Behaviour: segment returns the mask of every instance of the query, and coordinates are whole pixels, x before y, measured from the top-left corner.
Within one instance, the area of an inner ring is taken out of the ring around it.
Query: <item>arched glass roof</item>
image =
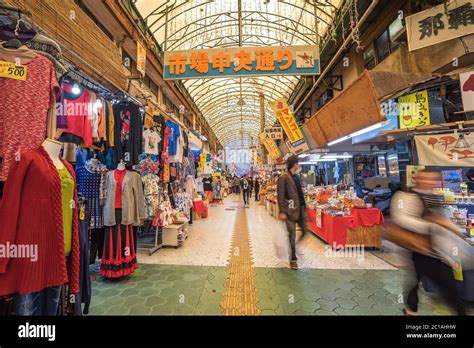
[[[318,44],[330,26],[343,0],[192,0],[135,0],[135,5],[162,48],[166,50],[187,50],[226,47],[251,46],[306,45]],[[184,81],[185,86],[220,141],[224,146],[232,144],[247,145],[252,141],[257,142],[260,129],[260,110],[259,95],[263,93],[265,100],[265,125],[272,125],[276,119],[269,103],[279,98],[289,96],[297,84],[299,76],[257,76],[255,77],[202,79]]]

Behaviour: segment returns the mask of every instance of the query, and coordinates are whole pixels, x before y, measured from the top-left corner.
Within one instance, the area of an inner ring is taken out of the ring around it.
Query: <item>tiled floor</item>
[[[221,205],[210,207],[210,218],[197,221],[190,229],[189,238],[181,249],[160,249],[155,255],[139,254],[140,267],[135,273],[122,279],[110,281],[99,277],[93,284],[93,295],[90,315],[222,315],[226,288],[232,281],[232,268],[227,267],[233,239],[237,230],[249,234],[250,249],[253,260],[252,285],[248,289],[256,288],[258,312],[264,315],[401,315],[404,288],[408,282],[413,282],[411,270],[396,268],[390,264],[393,258],[384,253],[367,251],[361,257],[328,257],[324,243],[314,236],[307,236],[297,246],[300,267],[298,271],[287,269],[287,248],[284,241],[285,231],[283,225],[268,214],[263,207],[253,203],[247,210],[237,203],[235,196],[231,196]],[[420,314],[431,314],[440,315],[453,313],[435,296],[429,295],[420,290]],[[247,223],[236,223],[236,217],[245,214]],[[229,210],[231,206],[238,209]]]

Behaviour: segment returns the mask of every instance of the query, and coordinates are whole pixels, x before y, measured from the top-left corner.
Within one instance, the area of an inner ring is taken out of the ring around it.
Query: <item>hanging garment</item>
[[[89,158],[83,166],[76,165],[76,172],[78,187],[78,192],[81,193],[88,202],[90,213],[90,229],[98,229],[103,227],[103,213],[102,209],[107,195],[106,184],[106,179],[107,169],[103,164],[99,163],[94,164]]]
[[[107,142],[110,147],[114,147],[115,145],[115,121],[112,104],[108,101],[105,102],[106,108],[105,106],[106,125],[105,123],[107,136]]]
[[[165,137],[166,123],[163,115],[155,115],[154,117],[153,115],[154,123],[154,130],[159,134],[161,141],[159,142],[158,151],[161,153],[163,150]]]
[[[171,121],[166,121],[166,125],[170,130],[168,136],[168,148],[169,156],[175,156],[177,153],[178,145],[178,141],[181,134],[180,128],[179,125]]]
[[[149,154],[158,155],[159,153],[159,143],[161,142],[161,138],[159,134],[159,133],[149,130],[147,130],[143,132],[143,136],[145,143],[144,153]]]
[[[90,272],[89,267],[90,254],[89,241],[89,217],[87,213],[88,209],[86,200],[80,201],[79,204],[79,217],[78,226],[80,250],[80,272],[79,276],[80,288],[79,293],[75,295],[75,300],[73,305],[74,309],[74,315],[79,316],[83,314],[88,314],[92,296]],[[82,308],[82,304],[84,304],[84,309]]]
[[[65,256],[68,257],[71,251],[72,243],[72,235],[73,213],[73,207],[71,203],[75,201],[74,200],[75,182],[67,167],[65,166],[57,171],[58,172],[61,182],[62,211],[63,223]]]
[[[58,128],[60,124],[67,123],[67,128],[63,129],[64,133],[60,137],[60,141],[67,141],[65,137],[67,132],[81,138],[85,146],[92,146],[92,129],[91,120],[92,116],[91,93],[79,84],[71,84],[63,81],[62,88],[62,101],[57,111],[58,119]],[[76,94],[72,91],[74,86],[80,90],[79,94]],[[66,118],[66,122],[61,120],[62,118]]]
[[[61,48],[55,41],[48,37],[43,34],[38,34],[31,40],[24,44],[29,48],[35,51],[35,52],[44,56],[53,62],[56,71],[56,75],[58,79],[67,73],[69,69],[65,66]]]
[[[15,294],[15,315],[20,316],[57,316],[58,314],[61,290],[62,286],[57,286],[53,287],[50,287],[40,291],[26,294]]]
[[[104,208],[104,226],[114,226],[118,224],[139,226],[142,221],[146,219],[144,199],[143,188],[140,175],[138,173],[130,171],[122,171],[124,176],[122,181],[119,185],[116,172],[121,172],[121,171],[116,170],[108,172],[106,178],[107,196]],[[117,196],[121,193],[121,205],[122,211],[120,215],[122,220],[116,221]]]
[[[0,295],[15,293],[25,294],[37,292],[47,288],[68,284],[72,293],[77,293],[79,289],[79,267],[80,257],[78,229],[78,210],[73,208],[72,236],[72,245],[70,255],[66,264],[61,195],[61,182],[59,174],[48,153],[41,147],[22,153],[20,161],[15,161],[12,166],[9,177],[5,184],[4,192],[0,207],[0,245],[7,245],[12,244],[30,246],[30,258],[26,257],[20,258],[9,255],[0,258]],[[75,181],[74,172],[70,164],[63,160],[62,161]],[[74,200],[77,204],[77,193],[74,189]]]
[[[4,78],[0,78],[0,98],[2,105],[0,109],[0,181],[6,181],[11,164],[22,151],[38,148],[44,140],[46,132],[47,118],[49,108],[54,106],[55,96],[59,91],[53,65],[48,59],[39,55],[27,63],[27,81],[22,81]]]
[[[115,144],[114,148],[116,159],[117,161],[124,160],[129,165],[135,165],[139,162],[138,158],[142,151],[142,147],[143,129],[140,110],[138,105],[131,103],[118,103],[113,105],[113,112],[115,120]]]

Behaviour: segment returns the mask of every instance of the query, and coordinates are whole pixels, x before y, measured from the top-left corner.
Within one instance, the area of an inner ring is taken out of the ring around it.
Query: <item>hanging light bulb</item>
[[[98,109],[102,108],[103,107],[103,103],[102,103],[101,99],[97,99],[95,103],[95,108]]]
[[[71,90],[73,94],[77,95],[80,94],[81,90],[79,87],[80,86],[76,83],[75,83],[72,88],[72,90]]]

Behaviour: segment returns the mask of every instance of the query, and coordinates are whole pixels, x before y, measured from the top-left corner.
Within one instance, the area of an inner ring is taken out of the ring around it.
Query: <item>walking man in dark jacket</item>
[[[244,205],[245,207],[249,207],[249,196],[250,186],[247,175],[242,179],[241,183],[244,201]]]
[[[280,220],[285,221],[289,236],[291,250],[290,263],[290,268],[297,270],[298,268],[296,252],[296,223],[298,223],[302,230],[302,237],[304,237],[308,231],[307,224],[306,207],[300,179],[297,175],[299,171],[300,167],[297,156],[292,156],[287,161],[287,168],[288,172],[280,176],[277,183],[277,196],[279,209],[280,211],[279,216]]]

